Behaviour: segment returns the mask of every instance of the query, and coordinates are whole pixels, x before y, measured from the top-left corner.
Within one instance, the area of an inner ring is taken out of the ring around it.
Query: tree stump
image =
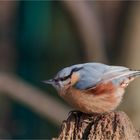
[[[130,120],[127,115],[123,112],[117,111],[113,111],[115,112],[111,112],[102,114],[91,114],[93,115],[86,114],[79,112],[72,112],[69,116],[67,120],[62,122],[62,128],[60,134],[58,138],[53,138],[53,140],[80,140],[84,139],[95,140],[138,140],[138,134],[134,128]]]

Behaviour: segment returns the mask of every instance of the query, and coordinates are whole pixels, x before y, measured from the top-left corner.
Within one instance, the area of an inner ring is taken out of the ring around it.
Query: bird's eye
[[[55,83],[56,82],[60,81],[58,79],[54,79]]]
[[[61,81],[65,81],[68,77],[69,76],[64,76],[66,77],[61,77],[60,79]]]

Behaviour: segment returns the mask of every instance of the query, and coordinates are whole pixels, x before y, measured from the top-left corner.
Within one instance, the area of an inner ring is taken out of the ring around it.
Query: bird
[[[74,107],[77,110],[81,112],[89,114],[98,113],[103,113],[112,111],[116,109],[121,102],[126,88],[130,82],[140,75],[140,71],[138,70],[133,70],[129,68],[122,66],[116,66],[103,64],[103,63],[90,62],[88,63],[78,64],[66,67],[59,71],[54,78],[48,80],[42,81],[47,84],[51,84],[57,91],[60,96],[61,97],[68,103]]]

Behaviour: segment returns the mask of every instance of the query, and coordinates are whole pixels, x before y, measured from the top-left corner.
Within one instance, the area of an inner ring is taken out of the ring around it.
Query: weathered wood
[[[75,112],[71,113],[67,120],[62,123],[62,129],[58,138],[54,138],[53,140],[79,140],[83,139],[96,140],[139,140],[138,135],[132,124],[127,115],[123,112],[119,112],[115,111],[117,112],[113,112],[101,114],[96,114],[90,115],[79,112]]]

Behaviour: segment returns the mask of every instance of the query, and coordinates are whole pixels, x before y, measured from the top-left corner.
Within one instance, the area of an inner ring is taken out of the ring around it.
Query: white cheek
[[[70,83],[70,79],[66,79],[68,80],[63,81],[63,85],[68,85]]]
[[[59,83],[60,87],[63,87],[64,85],[64,84],[61,80]]]
[[[70,83],[70,79],[68,79],[64,81],[60,81],[59,84],[61,88],[62,86],[62,88],[69,85]]]
[[[67,88],[69,86],[70,82],[70,78],[64,81],[58,81],[60,82],[56,85],[57,84],[52,85],[57,89],[55,90],[60,91],[64,88]]]

